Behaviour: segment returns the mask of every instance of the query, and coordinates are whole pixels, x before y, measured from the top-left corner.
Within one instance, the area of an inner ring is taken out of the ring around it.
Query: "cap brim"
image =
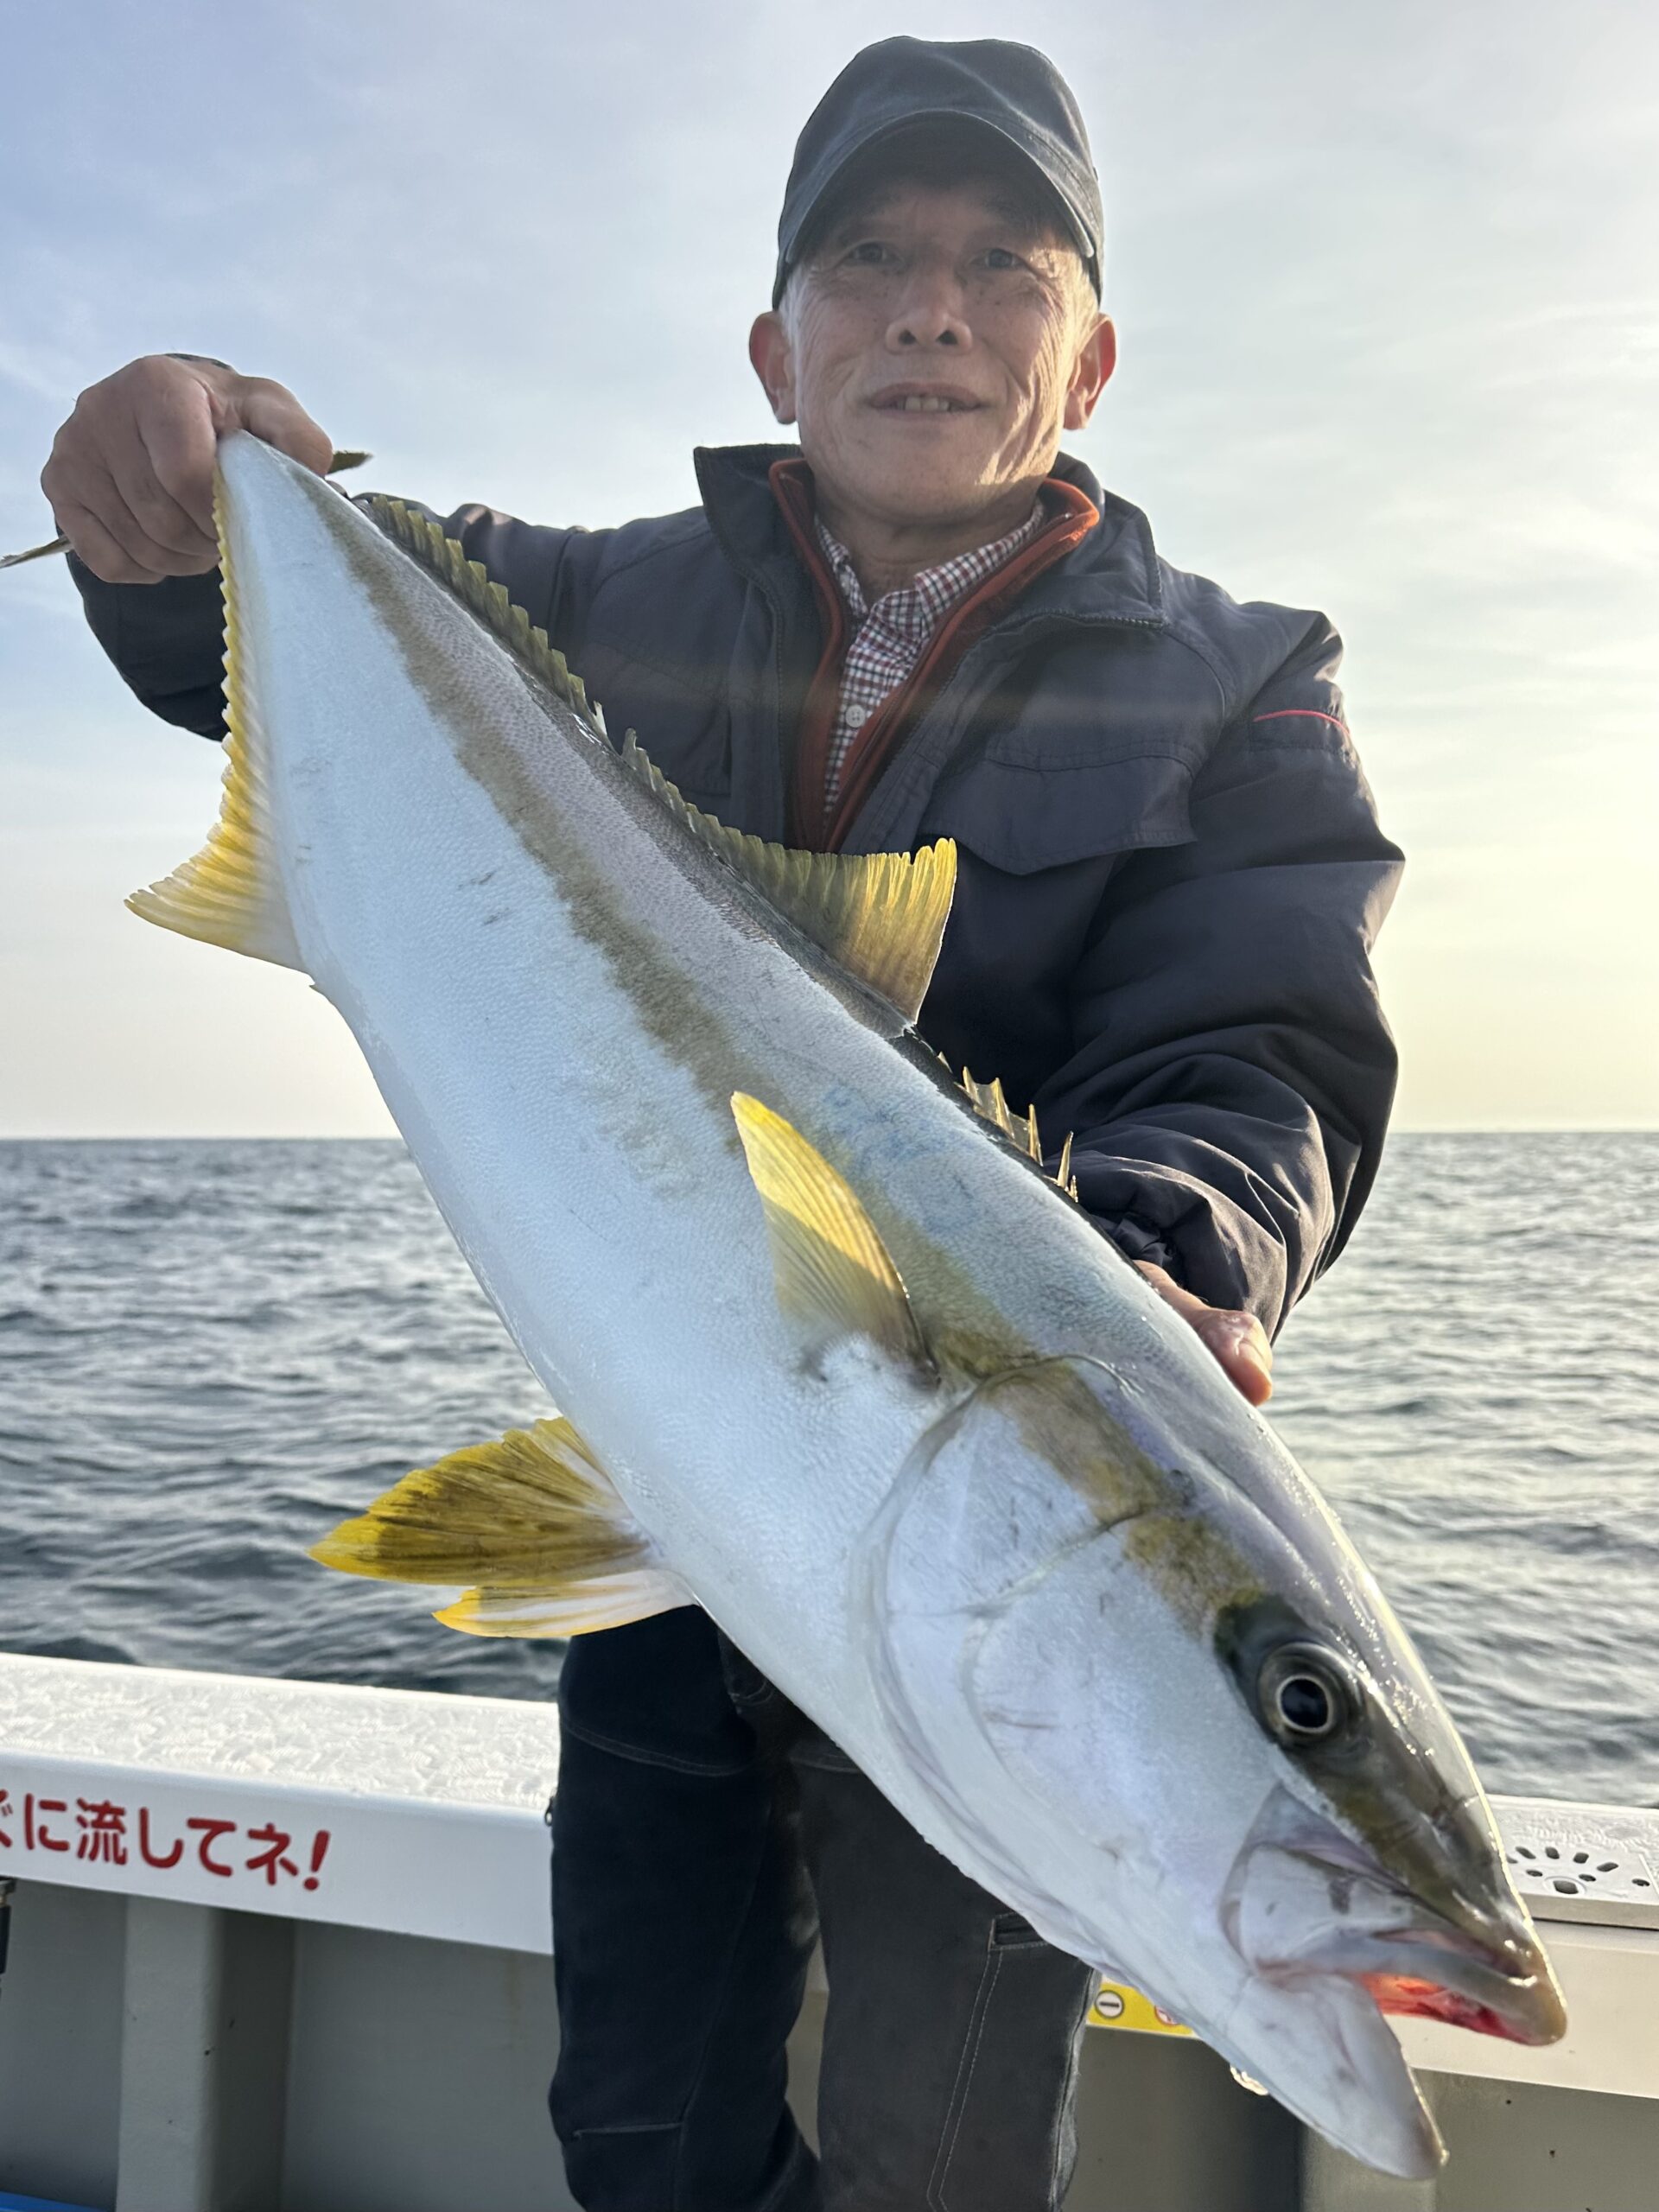
[[[1088,221],[1072,195],[1032,151],[1009,130],[992,120],[949,107],[913,111],[899,118],[878,124],[844,148],[835,163],[813,187],[795,219],[787,238],[781,239],[772,304],[777,308],[790,272],[798,260],[801,240],[808,235],[817,215],[852,169],[868,154],[898,138],[923,129],[943,125],[991,138],[1017,155],[1050,194],[1064,218],[1099,296],[1100,270],[1096,250],[1090,239]]]

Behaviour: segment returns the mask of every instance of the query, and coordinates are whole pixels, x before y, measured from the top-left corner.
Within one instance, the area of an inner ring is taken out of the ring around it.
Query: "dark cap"
[[[1056,197],[1099,292],[1104,213],[1081,114],[1066,83],[1045,55],[1027,46],[995,40],[948,42],[897,36],[861,49],[836,79],[809,118],[798,139],[779,226],[779,257],[772,302],[776,305],[808,228],[850,164],[870,149],[918,124],[964,124],[992,134],[1025,159]]]

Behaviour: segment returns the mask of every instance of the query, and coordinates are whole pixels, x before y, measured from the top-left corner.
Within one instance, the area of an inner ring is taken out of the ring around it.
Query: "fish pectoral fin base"
[[[780,1306],[827,1338],[861,1332],[893,1355],[932,1372],[932,1362],[902,1280],[872,1221],[846,1181],[787,1121],[753,1097],[740,1092],[731,1101],[752,1179],[763,1205]]]
[[[215,499],[226,622],[225,682],[227,732],[219,817],[200,850],[160,881],[132,893],[124,903],[138,916],[175,932],[305,972],[283,891],[271,822],[265,740],[246,677],[236,577],[227,538],[222,482],[216,485]]]
[[[630,1621],[693,1602],[684,1586],[662,1566],[653,1547],[576,1431],[561,1416],[461,1450],[410,1475],[310,1549],[312,1557],[332,1568],[378,1580],[473,1587],[435,1617],[448,1625],[481,1636],[567,1637]]]
[[[916,1021],[936,963],[954,894],[957,855],[954,842],[944,839],[920,851],[851,855],[791,849],[734,830],[688,802],[652,763],[630,731],[621,749],[621,759],[702,843],[740,874],[798,930],[899,1013],[906,1026]]]

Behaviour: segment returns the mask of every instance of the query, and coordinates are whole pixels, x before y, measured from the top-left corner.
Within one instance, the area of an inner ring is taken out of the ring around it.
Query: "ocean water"
[[[25,1652],[536,1698],[552,1691],[557,1647],[468,1640],[437,1627],[414,1593],[339,1577],[312,1564],[305,1546],[411,1466],[544,1412],[546,1401],[471,1279],[402,1148],[394,1142],[129,1142],[0,1144],[0,1648]],[[1400,1137],[1350,1251],[1292,1319],[1280,1343],[1273,1418],[1338,1509],[1424,1651],[1491,1789],[1659,1807],[1659,1135]]]

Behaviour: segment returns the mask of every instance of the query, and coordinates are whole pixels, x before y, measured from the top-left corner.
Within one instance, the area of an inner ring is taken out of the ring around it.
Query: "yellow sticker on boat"
[[[1111,1980],[1102,1980],[1087,2014],[1087,2025],[1190,2037],[1193,2031],[1130,1986]]]

